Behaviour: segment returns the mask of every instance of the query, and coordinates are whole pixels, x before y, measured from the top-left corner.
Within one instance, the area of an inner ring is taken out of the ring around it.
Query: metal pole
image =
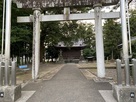
[[[8,60],[10,59],[10,43],[11,29],[11,0],[6,0],[6,26],[5,30],[6,28],[5,33],[5,59]]]
[[[2,66],[2,62],[0,62],[0,86],[4,85],[3,84],[3,71]]]
[[[11,0],[6,0],[6,20],[5,35],[5,85],[9,85],[9,66],[10,52],[10,43],[11,29],[11,2],[12,4]]]
[[[34,80],[38,78],[39,69],[40,59],[40,15],[41,17],[40,9],[35,9],[33,15],[34,15],[33,24],[33,56],[32,71],[32,77]]]
[[[121,72],[122,74],[121,67],[121,60],[117,59],[116,62],[117,74],[117,85],[122,85],[122,75]]]
[[[16,62],[14,61],[12,62],[11,73],[11,85],[14,86],[16,85]]]
[[[120,0],[121,4],[121,17],[122,31],[122,35],[123,47],[123,51],[125,66],[125,75],[126,73],[125,78],[126,79],[125,82],[128,87],[130,84],[130,78],[129,63],[128,48],[128,39],[127,32],[126,17],[126,13],[125,0]]]
[[[3,53],[4,43],[4,37],[5,25],[5,0],[3,0],[3,18],[2,31],[2,42],[1,55],[5,54]]]
[[[133,67],[132,66],[133,70],[132,68],[133,77],[133,81],[135,86],[136,86],[136,59],[132,59]]]
[[[105,72],[104,57],[104,52],[103,39],[102,24],[102,16],[101,11],[102,5],[100,4],[96,4],[98,5],[94,5],[95,17],[95,28],[96,42],[96,48],[97,62],[97,76],[101,78],[105,77]]]

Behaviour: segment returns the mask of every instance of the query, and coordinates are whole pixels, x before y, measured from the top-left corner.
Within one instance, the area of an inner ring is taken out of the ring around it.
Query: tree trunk
[[[17,56],[17,64],[21,65],[20,64],[20,58],[21,57]]]
[[[113,49],[112,52],[112,60],[114,59],[113,56],[114,57],[113,53]]]
[[[28,58],[26,54],[25,57],[25,64],[28,64]]]
[[[42,41],[41,41],[40,46],[40,62],[43,62],[44,56],[44,48],[45,50],[44,46],[44,42]]]
[[[24,64],[23,61],[23,54],[22,57],[22,66]]]

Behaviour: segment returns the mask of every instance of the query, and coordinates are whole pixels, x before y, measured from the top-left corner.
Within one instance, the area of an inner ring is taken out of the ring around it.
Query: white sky
[[[115,12],[119,12],[120,11],[120,7],[119,7],[115,10],[113,10],[113,8],[115,5],[113,6],[107,6],[102,8],[102,12],[110,12],[112,9],[114,13]],[[136,0],[132,0],[132,1],[129,5],[129,9],[136,9]],[[88,23],[92,23],[94,26],[94,20],[83,20],[83,22]],[[93,12],[94,10],[93,9],[89,12]],[[104,25],[104,20],[102,21],[103,23]],[[120,23],[120,20],[119,21]]]
[[[111,12],[109,11],[113,10],[113,12],[119,12],[120,10],[120,8],[119,8],[116,10],[111,9],[115,6],[107,6],[102,8],[102,12]],[[95,22],[94,20],[84,20],[81,22],[88,23],[92,23],[94,26]],[[93,8],[92,10],[88,11],[90,12],[94,12]],[[102,20],[102,24],[104,24],[105,20]]]

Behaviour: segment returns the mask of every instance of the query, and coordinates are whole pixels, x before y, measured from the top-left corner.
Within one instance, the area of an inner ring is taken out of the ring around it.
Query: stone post
[[[34,17],[33,20],[33,51],[32,55],[33,59],[32,64],[32,79],[36,80],[38,77],[39,70],[40,60],[40,20],[41,14],[40,9],[34,9],[33,16]]]
[[[122,35],[123,49],[123,55],[125,66],[125,80],[126,78],[125,82],[128,87],[130,84],[130,73],[129,69],[130,71],[129,67],[129,63],[128,48],[128,39],[127,30],[126,15],[126,5],[125,0],[120,0],[121,4],[120,8],[121,10],[121,19],[122,31]]]
[[[95,20],[95,29],[96,43],[96,49],[97,63],[97,76],[101,78],[104,78],[105,76],[105,72],[104,57],[104,52],[103,39],[102,24],[102,15],[101,11],[102,5],[101,4],[98,4],[94,5]]]

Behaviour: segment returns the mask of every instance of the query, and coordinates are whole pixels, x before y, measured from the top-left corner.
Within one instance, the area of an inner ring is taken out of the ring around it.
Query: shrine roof
[[[83,43],[85,42],[82,40],[78,40],[77,42],[73,42],[73,45],[70,47],[85,47],[87,45]],[[69,47],[67,46],[62,42],[60,42],[55,46],[61,48],[65,47]]]

